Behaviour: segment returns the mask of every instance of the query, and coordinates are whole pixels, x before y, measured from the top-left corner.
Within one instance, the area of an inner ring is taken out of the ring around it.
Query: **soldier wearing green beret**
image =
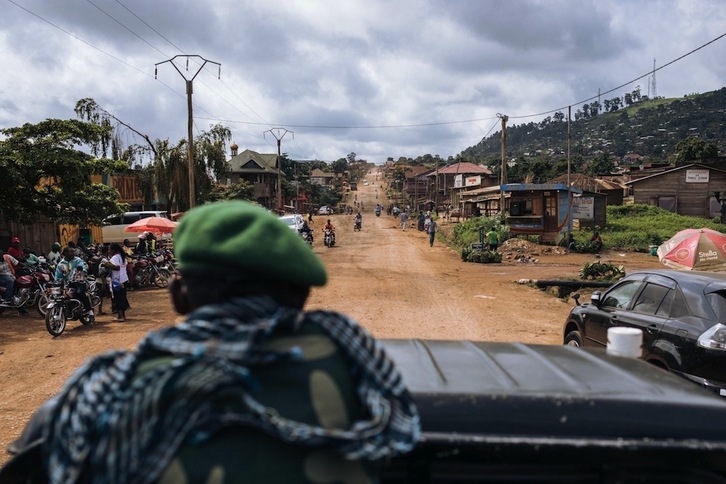
[[[301,238],[269,212],[244,202],[224,202],[195,208],[185,215],[175,231],[175,246],[182,276],[170,285],[173,305],[188,318],[181,324],[148,334],[135,351],[117,351],[95,358],[77,372],[58,395],[38,411],[15,446],[21,453],[5,467],[29,469],[46,473],[52,482],[64,482],[99,478],[111,482],[375,482],[380,460],[413,449],[420,431],[417,412],[397,370],[376,340],[348,317],[335,312],[302,310],[311,287],[325,284],[327,276],[323,265]]]

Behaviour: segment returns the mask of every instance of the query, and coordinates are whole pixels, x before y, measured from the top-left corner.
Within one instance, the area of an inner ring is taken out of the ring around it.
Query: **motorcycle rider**
[[[94,314],[90,300],[86,291],[85,274],[89,268],[83,260],[75,255],[75,250],[70,246],[63,249],[62,255],[63,257],[56,267],[55,277],[56,281],[63,282],[73,290],[73,294],[83,303],[84,311],[93,318]]]
[[[17,236],[13,236],[11,240],[11,244],[6,253],[19,261],[24,261],[25,255],[23,251],[20,247],[20,238]]]
[[[303,236],[304,240],[306,237],[309,238],[311,245],[313,241],[313,233],[307,222],[303,220],[301,228],[299,229],[299,233]]]
[[[14,267],[20,262],[12,256],[8,254],[4,254],[4,250],[0,249],[0,285],[5,286],[5,298],[0,304],[3,306],[11,306],[17,304],[18,302],[17,298],[13,298],[15,280]],[[28,312],[23,308],[19,306],[18,310],[20,314],[25,314]]]
[[[327,221],[323,228],[323,230],[324,234],[326,230],[330,230],[333,243],[335,242],[335,228],[330,219],[327,219]]]
[[[34,268],[35,267],[40,263],[40,260],[33,250],[29,247],[24,248],[24,254],[26,259],[26,263],[30,266]]]

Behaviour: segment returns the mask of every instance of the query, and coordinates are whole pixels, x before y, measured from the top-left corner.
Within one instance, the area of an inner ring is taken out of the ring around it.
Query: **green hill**
[[[625,95],[628,105],[619,97],[604,101],[602,106],[596,106],[600,112],[606,108],[610,111],[591,115],[593,105],[573,106],[572,137],[572,157],[580,162],[604,155],[620,158],[629,153],[640,154],[650,161],[670,161],[678,142],[689,137],[698,137],[717,146],[723,156],[726,152],[726,87],[708,93],[687,95],[682,98],[661,98],[640,100],[639,92]],[[560,159],[567,154],[567,130],[566,113],[559,112],[538,122],[507,126],[507,158],[551,158]],[[501,133],[497,132],[476,145],[463,150],[460,158],[492,165],[501,158]]]

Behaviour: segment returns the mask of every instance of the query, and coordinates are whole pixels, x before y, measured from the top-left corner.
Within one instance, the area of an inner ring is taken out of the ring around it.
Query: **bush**
[[[586,263],[580,271],[579,274],[580,278],[584,280],[615,281],[622,279],[626,274],[623,266],[617,266],[611,263],[600,262],[599,261],[591,263]]]
[[[473,243],[479,243],[479,233],[480,229],[486,233],[493,229],[497,230],[500,243],[508,238],[508,230],[506,226],[502,225],[500,216],[494,217],[475,217],[455,225],[452,231],[451,243],[455,246],[465,248],[470,246]]]
[[[500,263],[502,260],[502,254],[497,251],[482,250],[482,251],[477,250],[473,250],[469,248],[464,248],[461,252],[462,261],[468,262],[481,263]]]

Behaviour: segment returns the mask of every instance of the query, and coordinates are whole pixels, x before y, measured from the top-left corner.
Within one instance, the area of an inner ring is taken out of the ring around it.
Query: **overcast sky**
[[[208,63],[193,81],[195,135],[218,122],[228,126],[241,150],[276,153],[276,140],[266,130],[283,127],[293,132],[282,137],[282,150],[294,159],[336,160],[352,152],[371,162],[430,154],[452,157],[498,130],[497,113],[510,115],[509,125],[541,120],[544,116],[517,118],[573,105],[573,113],[582,101],[648,73],[654,65],[661,66],[726,33],[726,11],[723,0],[640,1],[624,0],[467,0],[364,0],[254,0],[0,0],[0,129],[51,118],[73,119],[76,101],[90,96],[103,108],[150,137],[177,141],[187,136],[187,108],[184,77],[169,63],[160,64],[155,80],[154,65],[181,54],[193,54],[221,64],[221,79],[216,65]],[[712,91],[726,86],[726,41],[726,36],[656,73],[657,95],[667,97]],[[640,87],[643,95],[650,91],[647,77],[602,98],[611,98]],[[200,66],[192,61],[187,72],[183,61],[177,65],[189,80]],[[139,140],[126,130],[123,142],[136,144]]]

